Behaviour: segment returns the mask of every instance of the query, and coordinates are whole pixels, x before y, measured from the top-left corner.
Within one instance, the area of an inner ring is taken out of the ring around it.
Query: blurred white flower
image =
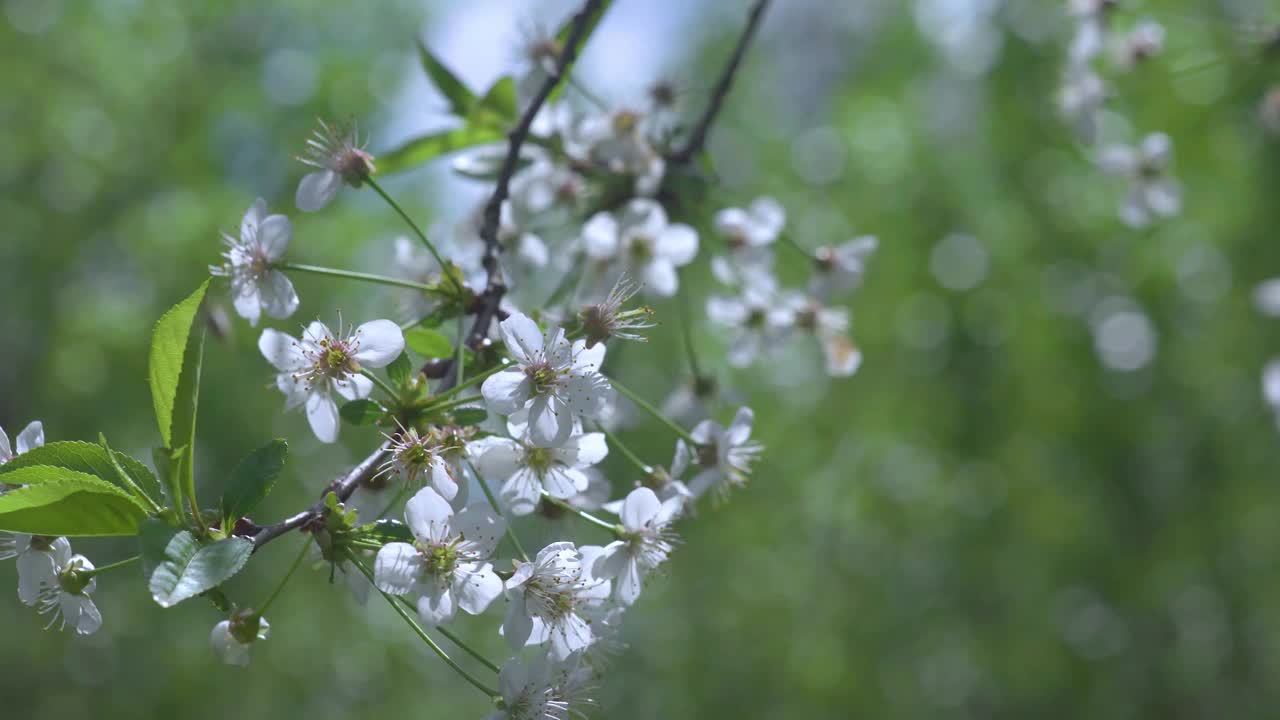
[[[800,293],[788,293],[781,304],[788,309],[796,328],[809,333],[818,340],[825,356],[827,373],[832,377],[847,377],[853,375],[861,365],[862,354],[853,343],[849,333],[851,324],[850,313],[847,308],[827,306],[815,299]]]
[[[249,665],[251,645],[256,641],[268,639],[270,634],[270,623],[264,618],[252,614],[221,621],[215,625],[210,635],[210,644],[213,650],[226,664],[244,667]]]
[[[586,491],[590,485],[586,469],[601,462],[608,454],[604,433],[586,433],[569,437],[560,447],[550,448],[540,447],[505,438],[489,438],[477,460],[478,469],[487,480],[501,482],[499,497],[504,507],[516,515],[526,515],[536,510],[544,489],[551,497],[566,500]]]
[[[1130,189],[1120,212],[1121,220],[1133,227],[1145,227],[1155,219],[1176,215],[1181,209],[1181,190],[1177,181],[1170,176],[1172,146],[1170,138],[1161,132],[1145,136],[1138,146],[1113,145],[1103,148],[1098,156],[1098,164],[1107,173],[1126,178],[1130,184]]]
[[[283,215],[267,215],[266,201],[260,197],[246,212],[242,220],[238,239],[224,233],[223,240],[229,249],[222,254],[227,261],[220,266],[209,266],[210,274],[229,278],[235,311],[255,328],[263,312],[276,319],[288,318],[298,309],[299,299],[289,278],[277,268],[287,249],[292,237],[292,229],[289,219]]]
[[[389,543],[379,551],[375,563],[375,583],[381,591],[395,595],[417,594],[418,615],[428,625],[439,625],[451,621],[458,608],[472,614],[482,613],[502,592],[503,585],[489,561],[506,525],[487,505],[477,504],[469,506],[456,514],[448,502],[431,488],[422,488],[407,502],[405,510],[406,523],[415,536],[415,543]]]
[[[857,237],[834,247],[828,246],[819,247],[815,254],[816,267],[810,282],[810,291],[815,297],[827,298],[859,287],[863,280],[868,260],[878,247],[878,238],[868,235]]]
[[[502,697],[501,706],[485,720],[567,720],[586,717],[584,709],[595,703],[589,697],[591,673],[576,655],[564,663],[554,663],[542,656],[529,663],[518,657],[513,657],[505,663],[499,674],[499,687]]]
[[[1149,19],[1142,19],[1128,33],[1118,39],[1114,51],[1117,65],[1121,68],[1127,70],[1159,54],[1163,48],[1165,36],[1164,27],[1159,23]]]
[[[651,196],[657,192],[665,173],[665,161],[660,153],[655,150],[645,133],[646,125],[644,113],[628,109],[622,109],[617,111],[585,116],[566,137],[566,150],[572,157],[615,173],[634,176],[636,195]]]
[[[589,569],[599,556],[597,547],[595,554],[585,554],[587,550],[580,551],[570,542],[555,542],[542,549],[533,561],[520,564],[506,584],[508,611],[501,631],[513,651],[528,645],[550,644],[551,658],[562,662],[574,653],[590,646],[594,638],[591,625],[585,616],[610,596],[610,584],[591,575]]]
[[[635,198],[617,215],[603,211],[591,217],[582,229],[583,249],[592,259],[619,263],[628,274],[641,280],[646,291],[660,297],[673,297],[678,289],[677,268],[691,263],[698,251],[698,235],[692,227],[678,223],[670,224],[661,205],[649,199]]]
[[[754,415],[750,408],[742,407],[737,412],[728,429],[710,420],[702,422],[693,429],[691,434],[698,444],[697,448],[689,448],[682,439],[677,441],[677,453],[685,453],[701,469],[687,484],[694,497],[701,497],[710,492],[716,497],[722,499],[734,488],[745,484],[749,477],[752,464],[763,450],[763,446],[750,441]]]
[[[571,344],[565,337],[564,329],[556,328],[543,335],[534,321],[518,312],[499,324],[505,345],[516,363],[484,381],[481,391],[490,412],[508,415],[527,410],[527,442],[538,447],[557,447],[567,441],[573,431],[576,419],[597,417],[613,392],[609,382],[599,371],[605,352],[604,344],[587,350],[582,340]]]
[[[296,203],[299,209],[305,212],[316,211],[328,205],[336,195],[344,181],[357,188],[375,172],[374,157],[365,151],[355,126],[329,125],[321,120],[318,128],[306,142],[304,154],[298,157],[299,161],[317,169],[302,178],[296,194]]]
[[[32,421],[17,436],[15,445],[11,446],[9,437],[0,426],[0,464],[4,464],[15,457],[29,451],[34,448],[44,445],[44,435],[42,423],[38,421]]]
[[[736,296],[710,296],[707,301],[706,308],[709,319],[714,324],[731,329],[732,333],[727,355],[730,366],[745,367],[753,363],[762,352],[768,353],[779,349],[787,333],[794,323],[794,313],[791,307],[779,303],[775,294],[754,285],[748,285]]]
[[[662,502],[650,488],[640,487],[631,491],[623,502],[620,515],[625,536],[603,548],[593,569],[595,576],[613,580],[615,597],[625,605],[632,605],[639,596],[645,576],[665,561],[678,539],[669,527],[680,513],[684,502],[684,497],[674,496]]]
[[[1108,89],[1100,76],[1089,68],[1073,68],[1068,73],[1059,91],[1058,102],[1060,111],[1065,118],[1074,124],[1076,133],[1080,140],[1087,144],[1093,144],[1097,139],[1104,106],[1109,97]]]
[[[337,406],[330,393],[334,391],[347,400],[367,398],[372,389],[372,381],[360,374],[362,368],[383,368],[402,353],[404,346],[403,333],[397,324],[388,320],[374,320],[361,325],[348,334],[338,335],[321,322],[315,321],[308,325],[300,340],[270,328],[264,330],[258,342],[261,353],[279,371],[276,386],[286,396],[286,410],[305,404],[307,417],[313,431],[322,442],[331,443],[337,440],[339,422]]]

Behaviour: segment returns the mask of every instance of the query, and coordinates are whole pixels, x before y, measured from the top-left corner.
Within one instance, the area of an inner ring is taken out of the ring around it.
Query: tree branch
[[[509,194],[510,182],[518,166],[520,150],[528,136],[536,115],[562,79],[568,67],[573,63],[593,17],[601,11],[603,0],[587,0],[573,18],[571,30],[555,63],[555,71],[549,75],[524,111],[517,124],[508,134],[508,151],[498,177],[495,189],[485,206],[479,234],[485,245],[482,263],[487,275],[486,288],[477,298],[472,310],[476,316],[465,342],[475,350],[487,336],[490,326],[499,313],[499,303],[507,290],[498,261],[498,254],[501,250],[498,235],[501,207]],[[335,492],[339,500],[345,502],[361,484],[374,476],[388,449],[388,445],[384,443],[351,471],[327,488],[325,494]],[[309,508],[278,523],[263,527],[251,536],[256,550],[273,540],[289,532],[306,526],[320,517],[325,508],[323,498]],[[451,357],[445,366],[445,377],[437,392],[449,389],[458,382],[456,368]]]
[[[747,49],[758,27],[769,0],[757,0],[750,12],[747,23],[740,36],[728,63],[723,70],[713,90],[711,99],[706,109],[691,133],[688,140],[682,148],[668,155],[668,161],[674,164],[687,164],[703,149],[710,129],[730,90],[737,71],[741,64]]]
[[[482,263],[487,275],[486,287],[478,297],[474,307],[475,320],[465,340],[467,346],[477,350],[487,336],[492,323],[498,316],[500,303],[507,290],[498,261],[498,255],[502,250],[498,236],[502,205],[509,195],[510,182],[518,166],[520,150],[527,138],[536,115],[563,78],[569,66],[573,63],[593,17],[601,11],[603,0],[587,0],[573,18],[571,29],[555,62],[554,71],[548,75],[524,111],[516,126],[508,134],[508,151],[498,176],[496,186],[484,208],[479,235],[485,245]],[[451,388],[458,380],[451,358],[446,367],[440,390]]]

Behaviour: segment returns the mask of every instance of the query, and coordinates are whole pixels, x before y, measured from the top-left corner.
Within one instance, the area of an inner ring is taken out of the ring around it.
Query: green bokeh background
[[[757,436],[769,447],[749,488],[681,528],[686,542],[628,617],[628,649],[602,684],[598,718],[808,717],[1270,717],[1280,705],[1280,501],[1276,425],[1259,392],[1260,369],[1280,348],[1280,325],[1254,311],[1252,288],[1280,270],[1277,142],[1257,123],[1257,106],[1275,72],[1250,25],[1211,2],[1142,2],[1170,32],[1166,55],[1115,83],[1115,107],[1137,131],[1170,133],[1187,202],[1183,217],[1142,232],[1123,227],[1114,214],[1124,187],[1100,176],[1053,109],[1069,24],[1058,2],[778,2],[772,10],[711,142],[722,180],[701,212],[771,193],[789,208],[791,238],[809,249],[867,231],[882,238],[864,288],[850,297],[865,364],[852,380],[828,382],[809,355],[790,356],[749,372],[731,372],[713,360],[720,339],[700,331],[702,357],[757,410]],[[38,417],[51,440],[97,437],[144,457],[156,439],[145,381],[146,345],[153,320],[197,284],[255,195],[294,216],[297,261],[385,272],[400,225],[371,195],[346,192],[327,212],[303,217],[292,210],[292,190],[304,169],[291,160],[316,116],[360,116],[376,132],[441,105],[395,101],[414,82],[414,32],[448,35],[448,5],[406,0],[375,3],[4,0],[0,34],[0,421],[11,434]],[[87,640],[51,631],[8,590],[0,594],[0,692],[6,717],[483,717],[484,700],[430,656],[383,606],[360,607],[321,570],[300,575],[272,611],[273,633],[246,671],[221,665],[207,647],[217,612],[199,600],[162,612],[148,600],[140,575],[125,570],[98,583],[105,630]],[[246,451],[280,435],[291,440],[294,462],[261,516],[291,514],[373,445],[375,432],[345,427],[339,446],[317,444],[300,414],[284,415],[250,328],[236,318],[230,339],[207,348],[198,471],[210,503],[226,470]],[[691,11],[677,28],[606,18],[600,30],[669,46],[669,65],[634,70],[683,80],[690,108],[700,107],[748,7],[744,0],[718,0]],[[1088,316],[1108,297],[1129,297],[1149,318],[1157,338],[1154,360],[1135,372],[1108,371],[1097,354]],[[610,372],[661,399],[686,372],[672,304],[658,305],[664,323],[652,343],[615,352]],[[985,7],[998,58],[987,74],[970,74],[921,28],[936,7]],[[303,276],[301,317],[390,314],[396,295]],[[989,258],[985,282],[968,292],[945,289],[931,270],[936,242],[953,231],[977,236]],[[386,184],[423,221],[459,214],[458,186],[429,171],[401,175]],[[304,53],[314,71],[314,92],[274,102],[263,69],[282,47]],[[295,552],[294,538],[270,546],[228,589],[247,603],[266,595]],[[673,441],[659,425],[642,424],[623,435],[650,462],[666,462]],[[498,659],[497,607],[483,618],[459,618],[458,629]],[[490,37],[469,25],[473,51],[509,59],[513,37]],[[488,3],[553,25],[571,6]],[[80,542],[76,547],[102,563],[132,554],[129,542]],[[520,524],[530,541],[565,532],[599,542],[589,528]],[[684,278],[696,300],[709,292],[705,256]],[[583,69],[629,46],[589,45]],[[780,250],[784,277],[803,277],[799,257]],[[619,493],[630,479],[620,458],[608,459]],[[15,587],[13,565],[0,565],[0,588]]]

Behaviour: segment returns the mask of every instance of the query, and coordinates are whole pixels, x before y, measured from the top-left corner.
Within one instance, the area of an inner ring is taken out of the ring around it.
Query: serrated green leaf
[[[132,492],[132,488],[120,478],[112,462],[112,456],[132,482],[152,499],[158,503],[163,501],[159,482],[146,466],[129,456],[119,452],[109,450],[97,444],[78,441],[58,441],[34,448],[16,457],[0,467],[0,476],[25,467],[45,465],[63,468],[93,475],[128,492]]]
[[[350,424],[358,426],[372,424],[382,417],[385,411],[379,404],[374,401],[366,399],[359,399],[344,404],[339,411],[340,417]]]
[[[451,111],[454,115],[465,116],[471,108],[475,101],[475,96],[458,77],[423,44],[419,43],[419,58],[424,69],[434,84],[441,92],[449,103]]]
[[[229,526],[239,518],[249,514],[263,500],[268,496],[277,478],[284,467],[288,452],[288,444],[283,440],[278,439],[253,451],[239,462],[232,472],[221,501],[221,511]]]
[[[174,494],[174,498],[181,498],[183,492],[193,492],[194,454],[199,390],[205,333],[202,327],[191,335],[189,346],[186,352],[173,415],[172,437],[182,452],[176,455],[172,468],[172,482],[179,488],[179,492]],[[193,497],[189,501],[194,505],[197,499]],[[179,499],[175,508],[181,511]]]
[[[440,332],[422,327],[417,327],[409,330],[404,333],[406,345],[415,352],[425,357],[434,358],[450,357],[453,349],[450,340]]]
[[[56,536],[124,536],[136,534],[140,524],[147,516],[146,508],[126,492],[92,474],[49,465],[36,465],[19,468],[4,475],[6,484],[21,486],[0,496],[0,530],[23,533]]]
[[[402,352],[397,358],[387,365],[386,370],[392,384],[398,388],[405,386],[413,375],[413,365],[407,354]]]
[[[192,326],[209,284],[207,278],[195,292],[166,312],[155,325],[149,357],[149,379],[154,409],[162,439],[166,447],[173,447],[173,431],[174,417],[180,381],[186,365],[185,359],[188,349]]]
[[[453,423],[458,426],[467,426],[480,424],[487,419],[487,410],[480,408],[472,408],[464,407],[449,411],[448,415],[452,417]]]
[[[411,531],[405,523],[390,519],[380,519],[362,526],[355,533],[356,539],[370,541],[382,544],[397,542],[413,543],[415,538]]]
[[[465,126],[458,128],[431,133],[408,141],[393,150],[379,155],[377,161],[379,172],[385,175],[392,174],[422,165],[442,155],[459,150],[504,140],[506,134],[499,128],[483,126]]]
[[[150,579],[149,588],[155,601],[163,607],[171,607],[185,600],[216,587],[239,572],[247,562],[253,549],[253,543],[246,538],[236,537],[226,538],[201,547],[191,532],[181,531],[174,535],[165,548],[165,561],[156,568]]]

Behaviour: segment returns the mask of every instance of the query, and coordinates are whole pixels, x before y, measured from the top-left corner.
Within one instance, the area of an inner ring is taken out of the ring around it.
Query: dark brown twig
[[[705,145],[708,133],[730,90],[737,71],[741,64],[747,49],[758,27],[769,0],[757,0],[750,12],[747,23],[740,36],[728,63],[723,70],[713,90],[710,102],[682,148],[668,155],[668,161],[677,165],[686,164],[695,158]]]
[[[508,133],[509,147],[493,193],[485,206],[479,234],[485,245],[482,264],[487,274],[486,288],[477,298],[473,310],[475,319],[466,339],[466,344],[476,350],[488,334],[490,326],[499,313],[499,304],[507,289],[497,260],[501,249],[498,236],[501,206],[509,194],[510,181],[518,166],[520,149],[527,138],[536,115],[561,80],[566,70],[573,62],[593,16],[601,11],[602,0],[587,0],[572,20],[572,27],[555,65],[555,72],[548,76],[513,129]],[[384,444],[325,491],[335,492],[339,500],[345,502],[359,486],[374,476],[387,451],[388,444]],[[255,549],[293,530],[305,527],[321,517],[325,507],[323,498],[309,508],[275,524],[263,527],[253,537]],[[457,374],[450,358],[446,367],[446,376],[438,391],[446,390],[457,383]]]
[[[487,275],[487,282],[474,307],[475,320],[465,340],[468,347],[478,349],[488,334],[491,324],[498,315],[501,300],[507,290],[498,261],[498,255],[502,250],[498,236],[502,203],[508,198],[510,182],[518,166],[519,154],[538,112],[563,78],[567,69],[575,60],[579,46],[587,32],[592,17],[601,11],[602,0],[587,0],[573,18],[570,32],[555,62],[554,71],[548,75],[524,111],[516,126],[508,132],[508,151],[498,176],[495,189],[484,208],[479,235],[485,245],[482,263]],[[451,362],[441,386],[441,390],[450,388],[459,380]]]

